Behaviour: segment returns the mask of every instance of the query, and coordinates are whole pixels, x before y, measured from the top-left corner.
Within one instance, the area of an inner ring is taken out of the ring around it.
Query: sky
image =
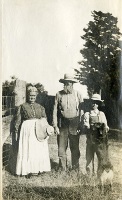
[[[122,1],[120,0],[4,0],[2,3],[2,81],[9,80],[11,76],[15,75],[18,78],[25,81],[33,83],[42,83],[50,95],[54,95],[58,90],[62,89],[63,85],[59,81],[60,78],[63,78],[65,73],[73,73],[75,68],[80,68],[78,61],[82,61],[82,56],[79,51],[83,48],[84,41],[80,38],[84,33],[82,28],[87,28],[87,24],[93,19],[91,16],[91,12],[95,10],[105,12],[109,12],[113,14],[113,16],[118,17],[118,26],[122,33]],[[79,84],[74,84],[74,87],[81,92],[85,97],[87,94],[86,89],[87,88]]]

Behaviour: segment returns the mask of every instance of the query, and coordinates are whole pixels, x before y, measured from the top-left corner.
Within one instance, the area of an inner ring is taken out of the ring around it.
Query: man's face
[[[66,93],[72,93],[73,87],[73,83],[68,81],[67,80],[64,84],[64,89]]]
[[[38,86],[38,91],[41,92],[45,91],[44,90],[44,86],[40,86],[39,88]]]

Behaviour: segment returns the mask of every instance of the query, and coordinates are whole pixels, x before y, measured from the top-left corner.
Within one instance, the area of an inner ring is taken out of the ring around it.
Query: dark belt
[[[59,118],[58,123],[59,128],[61,128],[64,123],[72,123],[73,120],[78,120],[79,119],[78,115],[77,117],[70,118],[66,118],[62,116],[63,117]]]
[[[78,115],[77,117],[69,118],[62,117],[62,118],[70,121],[76,119],[80,117]]]

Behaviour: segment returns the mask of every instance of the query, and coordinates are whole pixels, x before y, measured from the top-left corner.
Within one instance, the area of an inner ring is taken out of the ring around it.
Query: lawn
[[[70,152],[69,147],[67,151],[68,164],[68,168],[67,172],[62,172],[57,170],[58,168],[58,151],[57,147],[56,136],[52,136],[49,140],[49,146],[52,171],[47,173],[41,173],[38,177],[34,176],[27,180],[25,177],[17,177],[11,174],[8,169],[3,169],[3,199],[15,200],[23,200],[27,199],[31,200],[48,200],[46,199],[53,200],[122,200],[122,143],[114,139],[109,139],[109,152],[111,161],[114,167],[114,172],[113,191],[111,192],[107,190],[105,194],[101,194],[99,188],[96,184],[96,176],[92,177],[93,176],[87,177],[85,171],[85,154],[86,140],[85,135],[81,135],[80,140],[80,150],[81,154],[80,161],[80,169],[79,173],[74,171],[70,170],[71,166],[70,159]],[[10,145],[11,143],[11,138],[9,137],[6,143]],[[95,163],[95,168],[97,168],[97,159]],[[11,168],[15,166],[13,161],[13,165]]]

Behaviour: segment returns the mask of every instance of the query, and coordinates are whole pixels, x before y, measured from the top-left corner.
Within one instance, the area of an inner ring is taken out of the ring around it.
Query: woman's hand
[[[47,132],[49,136],[54,135],[54,128],[53,127],[49,125],[47,128]]]

